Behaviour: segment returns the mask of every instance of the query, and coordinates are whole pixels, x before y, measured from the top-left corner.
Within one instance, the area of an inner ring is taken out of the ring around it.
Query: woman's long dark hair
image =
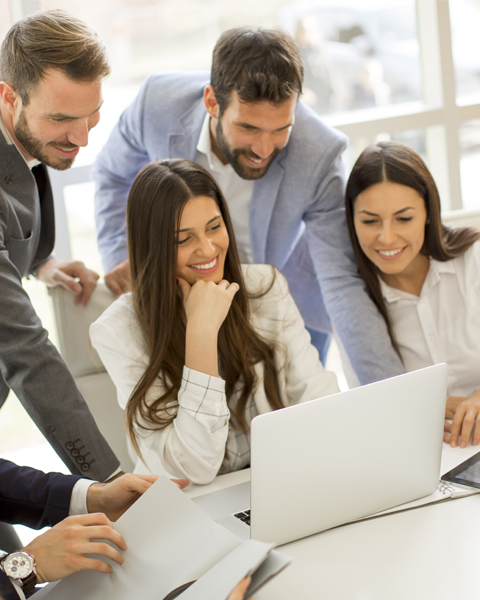
[[[394,338],[378,276],[378,268],[369,260],[360,247],[354,225],[354,204],[358,195],[373,185],[386,181],[400,184],[415,189],[424,200],[427,216],[424,242],[421,253],[438,261],[447,261],[463,254],[476,241],[480,239],[480,231],[468,227],[450,228],[443,225],[441,221],[441,209],[438,189],[430,172],[421,157],[412,149],[403,143],[393,142],[381,142],[367,147],[358,158],[349,177],[346,190],[346,219],[350,237],[360,272],[367,286],[370,295],[385,320],[395,350],[399,353],[398,346]]]
[[[243,431],[247,431],[245,416],[246,405],[256,383],[254,364],[264,361],[264,384],[266,396],[273,410],[282,407],[274,358],[274,349],[259,336],[250,325],[249,310],[249,298],[244,283],[232,225],[225,199],[212,176],[197,164],[190,161],[178,159],[163,162],[157,161],[147,164],[137,175],[129,193],[127,208],[128,249],[133,303],[149,353],[149,364],[127,403],[126,414],[127,429],[136,451],[140,454],[134,426],[149,430],[161,429],[170,424],[176,416],[178,405],[176,398],[180,388],[185,357],[185,339],[186,331],[183,301],[176,282],[177,249],[176,236],[185,204],[192,198],[204,196],[214,199],[220,209],[228,234],[230,242],[225,261],[224,279],[240,284],[228,314],[219,332],[218,345],[220,372],[226,383],[227,401],[231,398],[237,381],[242,380],[242,391],[238,400],[231,409],[234,425]],[[150,404],[146,403],[146,393],[159,376],[162,381],[165,392]]]

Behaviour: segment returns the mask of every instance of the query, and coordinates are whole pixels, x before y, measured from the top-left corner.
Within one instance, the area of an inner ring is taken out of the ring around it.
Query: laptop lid
[[[447,384],[447,365],[441,364],[259,416],[252,421],[251,443],[251,538],[262,541],[283,544],[430,494],[438,488]]]

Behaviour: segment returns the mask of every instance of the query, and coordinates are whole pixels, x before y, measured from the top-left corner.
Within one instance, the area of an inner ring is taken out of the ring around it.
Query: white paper
[[[130,600],[140,598],[144,600],[160,600],[177,587],[189,581],[199,578],[239,545],[241,541],[230,532],[213,521],[166,477],[162,477],[115,523],[115,529],[121,533],[129,547],[123,553],[125,560],[122,565],[105,560],[113,566],[113,572],[108,575],[90,571],[85,571],[71,575],[56,585],[49,585],[35,595],[35,600],[86,600]]]
[[[275,545],[252,540],[247,540],[215,566],[181,595],[181,600],[225,600],[235,587],[245,576],[253,574],[265,560]]]

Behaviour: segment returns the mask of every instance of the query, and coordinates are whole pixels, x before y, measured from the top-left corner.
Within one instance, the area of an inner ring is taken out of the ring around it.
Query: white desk
[[[255,596],[255,600],[430,600],[444,600],[478,598],[480,591],[479,579],[480,567],[480,495],[353,524],[321,533],[278,548],[294,558],[294,562]],[[219,477],[210,486],[193,486],[186,492],[192,497],[249,480],[249,471],[245,470]],[[442,474],[477,452],[480,448],[453,449],[444,444],[442,459]]]

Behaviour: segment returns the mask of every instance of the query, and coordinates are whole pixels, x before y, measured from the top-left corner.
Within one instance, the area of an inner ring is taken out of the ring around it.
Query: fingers
[[[130,287],[129,282],[129,261],[125,260],[118,264],[105,275],[105,282],[108,288],[117,296],[129,291]]]
[[[124,558],[117,549],[113,548],[109,543],[97,541],[93,541],[86,544],[82,550],[82,554],[96,555],[104,557],[109,559],[121,565],[124,561]]]
[[[190,483],[190,480],[188,479],[182,479],[178,480],[172,480],[172,482],[176,484],[179,489],[183,489],[187,487]]]
[[[61,286],[73,293],[77,296],[75,300],[76,304],[82,302],[84,306],[87,304],[93,290],[99,277],[97,273],[86,268],[82,262],[78,261],[61,261],[52,257],[38,270],[38,278],[42,281],[49,287]]]
[[[223,280],[218,284],[218,288],[228,292],[229,296],[233,299],[234,296],[239,289],[239,285],[235,282],[231,283],[225,280]]]
[[[473,407],[469,407],[466,411],[463,418],[463,422],[461,428],[461,434],[459,444],[462,448],[466,447],[474,426],[477,414],[477,411]]]
[[[445,419],[453,419],[455,414],[455,409],[451,409],[447,407],[445,411]]]
[[[120,533],[113,528],[113,525],[86,526],[81,528],[80,535],[89,540],[108,540],[124,551],[127,547],[126,542]],[[117,560],[120,555],[117,550],[113,549],[110,545],[103,542],[91,542],[91,544],[96,544],[97,546],[95,553],[106,556],[117,562],[123,562],[123,560]],[[94,553],[87,549],[83,553]],[[115,551],[112,554],[111,550]]]
[[[157,475],[147,474],[149,475],[135,475],[135,477],[136,477],[149,482],[152,484],[156,482],[158,480],[159,476]]]
[[[251,582],[251,578],[246,577],[242,580],[233,591],[230,595],[227,600],[243,600],[246,592]]]
[[[121,534],[114,530],[112,524],[104,514],[97,513],[67,518],[33,540],[25,549],[36,558],[37,568],[40,581],[55,581],[80,570],[91,569],[106,573],[111,572],[111,567],[100,559],[87,559],[85,554],[97,554],[120,564],[124,563],[123,558],[118,549],[125,550],[127,546]]]
[[[59,285],[77,295],[82,293],[82,287],[80,283],[76,281],[76,279],[68,275],[61,270],[57,270],[52,277],[54,285]]]
[[[150,488],[153,483],[158,479],[158,476],[151,475],[139,476],[131,474],[126,474],[111,484],[112,486],[116,484],[119,489],[135,493],[141,495]]]
[[[457,407],[452,423],[450,437],[450,445],[455,448],[458,444],[458,440],[462,426],[464,416],[466,413],[466,409],[465,405],[461,404]]]
[[[104,278],[105,283],[115,296],[120,296],[123,292],[122,286],[120,284],[114,277],[109,274],[106,274]]]
[[[480,439],[480,425],[476,424],[477,417],[480,411],[480,407],[478,402],[465,401],[458,404],[451,426],[450,441],[450,445],[455,448],[458,444],[461,448],[465,448],[475,425],[475,432],[474,436],[476,443],[475,445],[479,443]]]
[[[78,304],[81,302],[85,307],[87,305],[93,291],[96,286],[99,275],[93,271],[87,269],[81,262],[78,268],[78,273],[76,276],[80,281],[82,291],[74,301]]]
[[[477,418],[476,421],[473,434],[472,443],[475,446],[479,444],[480,440],[480,418]]]

